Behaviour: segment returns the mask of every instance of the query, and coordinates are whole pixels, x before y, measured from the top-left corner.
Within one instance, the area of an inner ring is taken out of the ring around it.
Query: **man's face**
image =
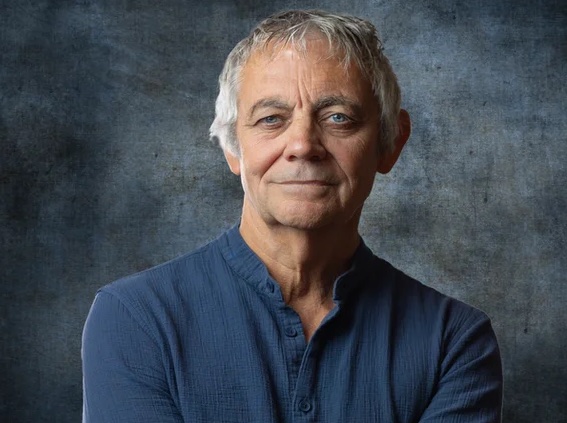
[[[225,153],[232,171],[241,177],[245,194],[243,213],[262,220],[269,225],[283,225],[303,229],[313,229],[334,224],[357,224],[362,206],[371,190],[378,164],[379,110],[370,85],[354,63],[345,69],[337,58],[330,54],[326,40],[310,40],[304,53],[297,52],[293,47],[288,46],[275,50],[260,51],[253,54],[243,69],[238,100],[238,115],[236,131],[240,147],[240,157]]]

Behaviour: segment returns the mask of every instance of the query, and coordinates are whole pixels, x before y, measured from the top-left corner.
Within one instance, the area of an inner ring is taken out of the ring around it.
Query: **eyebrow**
[[[345,106],[358,115],[362,115],[363,108],[359,103],[348,98],[340,95],[333,95],[324,97],[316,101],[314,105],[314,110],[319,111],[328,107],[337,106]]]
[[[317,112],[326,108],[334,106],[345,106],[351,109],[356,115],[362,115],[363,109],[361,105],[357,102],[344,96],[338,95],[333,95],[329,96],[323,97],[315,102],[313,110]],[[282,99],[278,97],[271,97],[258,100],[250,109],[248,113],[248,118],[251,118],[258,109],[263,108],[271,108],[285,110],[291,109],[291,106]]]
[[[248,118],[251,118],[258,109],[263,108],[272,108],[286,110],[290,109],[290,106],[284,101],[280,98],[276,97],[272,97],[270,98],[266,98],[258,100],[250,109],[248,113]]]

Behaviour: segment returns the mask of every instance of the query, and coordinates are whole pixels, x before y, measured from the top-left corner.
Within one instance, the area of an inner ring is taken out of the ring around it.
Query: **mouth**
[[[293,181],[288,181],[280,182],[281,185],[294,185],[313,186],[328,186],[335,185],[325,180],[291,180]]]

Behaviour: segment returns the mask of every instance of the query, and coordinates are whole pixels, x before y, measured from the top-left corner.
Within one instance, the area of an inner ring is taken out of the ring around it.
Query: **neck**
[[[342,225],[331,225],[314,229],[305,229],[266,223],[262,219],[252,218],[243,213],[240,228],[240,232],[244,240],[266,265],[270,275],[279,283],[285,302],[290,305],[306,302],[325,304],[332,302],[332,292],[334,280],[350,266],[350,261],[360,242],[360,238],[357,229],[359,216],[355,216],[352,221]]]

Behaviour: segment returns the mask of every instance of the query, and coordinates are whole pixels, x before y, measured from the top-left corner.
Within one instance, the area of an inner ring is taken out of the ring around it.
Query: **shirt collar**
[[[229,266],[244,280],[258,289],[270,295],[275,295],[283,300],[279,286],[269,274],[265,265],[246,243],[240,233],[238,224],[230,229],[219,239],[221,252]],[[365,280],[369,277],[371,264],[375,257],[372,252],[361,239],[360,243],[352,258],[350,268],[336,279],[333,288],[333,301],[342,302]]]
[[[360,243],[352,258],[350,268],[336,279],[333,290],[333,300],[336,302],[342,302],[359,286],[371,276],[371,265],[374,259],[374,255],[361,238]]]

